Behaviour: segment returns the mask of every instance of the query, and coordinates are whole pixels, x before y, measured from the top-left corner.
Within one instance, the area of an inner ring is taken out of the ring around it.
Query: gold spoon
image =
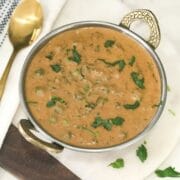
[[[43,15],[42,8],[38,0],[22,0],[22,1],[17,7],[11,17],[9,27],[9,37],[14,49],[4,72],[0,80],[0,98],[1,100],[3,94],[6,83],[7,78],[9,73],[14,59],[18,52],[23,48],[29,45],[35,41],[39,35],[40,33],[43,22]]]

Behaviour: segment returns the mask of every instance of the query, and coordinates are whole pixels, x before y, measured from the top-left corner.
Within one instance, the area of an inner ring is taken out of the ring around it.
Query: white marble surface
[[[148,8],[152,9],[155,14],[160,17],[160,25],[164,32],[162,33],[168,37],[168,41],[173,44],[175,49],[179,52],[180,48],[179,46],[180,42],[180,37],[178,32],[180,32],[180,25],[178,17],[180,17],[180,10],[179,12],[180,5],[180,1],[178,0],[173,0],[173,4],[171,0],[142,0],[135,0],[137,1],[131,0],[123,0],[124,3],[129,5],[128,6],[132,9],[137,8]],[[169,155],[164,161],[159,168],[164,168],[171,165],[172,166],[176,167],[176,169],[180,171],[180,154],[179,156],[180,148],[180,140],[179,138],[179,142]],[[68,17],[69,17],[66,13],[70,13],[70,9],[73,7],[78,7],[75,4],[79,3],[79,6],[86,7],[89,0],[69,0],[69,3],[66,5],[65,9],[65,14],[60,14],[60,18],[62,16],[67,17],[66,21],[68,22]],[[2,180],[6,180],[6,179],[10,180],[17,179],[5,171],[1,169],[0,170],[0,179]],[[107,14],[108,12],[108,3],[113,0],[104,0],[102,4],[103,7],[102,10],[98,10],[101,11],[99,12],[107,10]],[[152,175],[145,179],[152,180],[156,180],[156,175],[155,177],[153,173]],[[117,22],[118,19],[113,19],[115,18],[110,16],[109,19],[110,22]],[[79,14],[87,14],[83,11],[82,13],[83,9],[82,7],[82,11],[78,11],[78,8],[76,13]],[[84,16],[80,19],[89,19],[88,13],[87,16]],[[103,19],[103,17],[101,13],[99,13],[99,19]],[[76,20],[76,16],[75,15],[74,20]],[[93,19],[92,15],[91,18]],[[119,18],[119,16],[116,17]],[[78,18],[77,21],[79,20]],[[167,144],[168,146],[168,141]]]

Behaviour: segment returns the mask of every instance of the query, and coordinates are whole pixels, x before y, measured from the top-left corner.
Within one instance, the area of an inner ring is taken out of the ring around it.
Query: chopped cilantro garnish
[[[124,68],[126,64],[124,60],[119,60],[118,67],[119,65],[119,71],[122,71]]]
[[[81,61],[81,56],[77,50],[75,45],[74,47],[73,45],[73,49],[71,49],[72,53],[72,56],[68,58],[68,59],[73,61],[77,63],[78,65]]]
[[[98,60],[103,62],[104,63],[109,66],[114,66],[118,65],[119,69],[119,71],[122,71],[124,68],[126,64],[124,60],[118,60],[113,62],[109,62],[104,59],[98,59]]]
[[[131,75],[131,77],[134,82],[139,88],[144,89],[145,88],[144,85],[144,78],[143,77],[141,78],[139,73],[135,72],[132,72]]]
[[[112,47],[115,43],[115,41],[113,40],[106,40],[104,44],[104,47],[107,48]]]
[[[60,71],[61,71],[61,66],[58,64],[52,64],[54,65],[50,65],[53,71],[57,73]]]
[[[62,98],[56,96],[52,96],[51,100],[52,98],[52,100],[57,102],[58,100],[58,102],[66,104],[65,100]]]
[[[103,123],[103,119],[102,118],[98,116],[98,118],[97,116],[91,126],[95,128],[96,128],[102,125]]]
[[[147,155],[148,156],[146,147],[142,144],[141,147],[140,145],[136,151],[136,154],[139,158],[141,161],[142,162],[143,162],[147,159]]]
[[[54,55],[54,53],[53,52],[49,52],[45,57],[50,60],[52,60]]]
[[[117,125],[122,125],[124,123],[124,119],[121,117],[116,117],[113,119],[111,119],[113,124],[114,125],[119,126]]]
[[[132,109],[133,110],[139,107],[140,106],[140,102],[136,100],[133,104],[125,104],[123,105],[125,109]]]
[[[97,127],[102,126],[107,130],[109,130],[107,131],[111,130],[113,125],[118,126],[122,125],[123,124],[125,120],[121,117],[118,117],[118,116],[114,118],[104,119],[103,119],[99,116],[97,117],[96,117],[94,121],[91,125],[92,127],[97,128]]]
[[[108,165],[114,168],[118,168],[117,169],[125,167],[124,166],[124,161],[122,158],[118,159]]]
[[[174,169],[176,168],[169,167],[163,170],[157,169],[155,172],[155,174],[159,177],[180,177],[180,172],[178,172]]]
[[[66,101],[63,99],[57,96],[53,96],[52,95],[51,100],[48,101],[46,105],[47,107],[51,107],[56,105],[57,102],[59,102],[63,104],[66,104]]]
[[[136,60],[136,57],[134,56],[132,56],[128,64],[131,66],[133,66]]]
[[[113,121],[107,120],[103,120],[103,126],[106,130],[110,131],[111,130],[113,125],[112,122]]]
[[[56,101],[51,100],[49,101],[48,101],[46,105],[47,107],[51,107],[56,105]]]

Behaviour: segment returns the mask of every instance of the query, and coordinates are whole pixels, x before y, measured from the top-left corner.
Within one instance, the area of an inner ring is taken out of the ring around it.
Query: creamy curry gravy
[[[161,94],[161,86],[159,74],[156,66],[152,58],[148,52],[136,42],[118,31],[102,27],[90,27],[86,28],[81,28],[64,32],[51,39],[46,45],[39,50],[33,58],[27,70],[25,81],[25,94],[28,107],[33,116],[43,129],[59,140],[69,144],[81,147],[92,148],[106,147],[122,143],[134,137],[141,132],[150,122],[157,110]]]

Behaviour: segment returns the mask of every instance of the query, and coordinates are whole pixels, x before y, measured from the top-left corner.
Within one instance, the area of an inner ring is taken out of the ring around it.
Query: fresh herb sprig
[[[68,59],[73,61],[78,64],[81,62],[81,56],[76,47],[77,46],[73,46],[72,50],[71,48],[72,56],[70,57],[68,57]]]
[[[180,172],[176,171],[175,168],[174,168],[170,166],[170,167],[167,168],[163,170],[157,169],[155,172],[155,174],[159,177],[180,177]]]
[[[53,64],[51,65],[50,65],[52,70],[57,73],[61,71],[61,66],[58,64]]]
[[[111,48],[115,43],[115,41],[113,40],[106,40],[104,43],[104,47],[107,48]]]
[[[63,98],[56,96],[52,96],[50,100],[48,101],[46,105],[47,107],[51,107],[55,106],[57,102],[59,102],[63,104],[67,104],[65,100]]]
[[[139,158],[141,161],[142,162],[144,162],[147,158],[148,155],[147,150],[144,144],[141,145],[141,147],[140,145],[136,151],[136,154]]]
[[[133,66],[136,60],[136,57],[134,56],[132,56],[131,59],[130,59],[128,64],[131,66]]]
[[[121,71],[125,68],[126,64],[127,63],[123,60],[117,60],[113,62],[109,62],[104,59],[98,59],[98,60],[103,62],[105,64],[109,66],[114,66],[118,65],[119,69],[119,71]]]
[[[104,119],[103,119],[99,116],[97,116],[91,125],[92,127],[96,128],[101,126],[105,128],[105,129],[109,131],[111,130],[113,125],[117,126],[121,126],[124,122],[125,121],[124,118],[118,116],[114,118]]]
[[[126,109],[129,109],[133,110],[139,107],[140,106],[140,102],[137,100],[132,104],[125,104],[122,106]]]
[[[145,88],[144,84],[144,80],[143,76],[142,78],[140,74],[136,72],[132,72],[131,75],[131,77],[134,82],[139,88],[144,89]]]
[[[124,160],[121,158],[116,159],[114,162],[113,162],[108,165],[110,166],[117,169],[123,168],[125,163],[124,164]]]
[[[44,56],[48,59],[51,60],[53,60],[54,54],[52,51],[48,53]]]

